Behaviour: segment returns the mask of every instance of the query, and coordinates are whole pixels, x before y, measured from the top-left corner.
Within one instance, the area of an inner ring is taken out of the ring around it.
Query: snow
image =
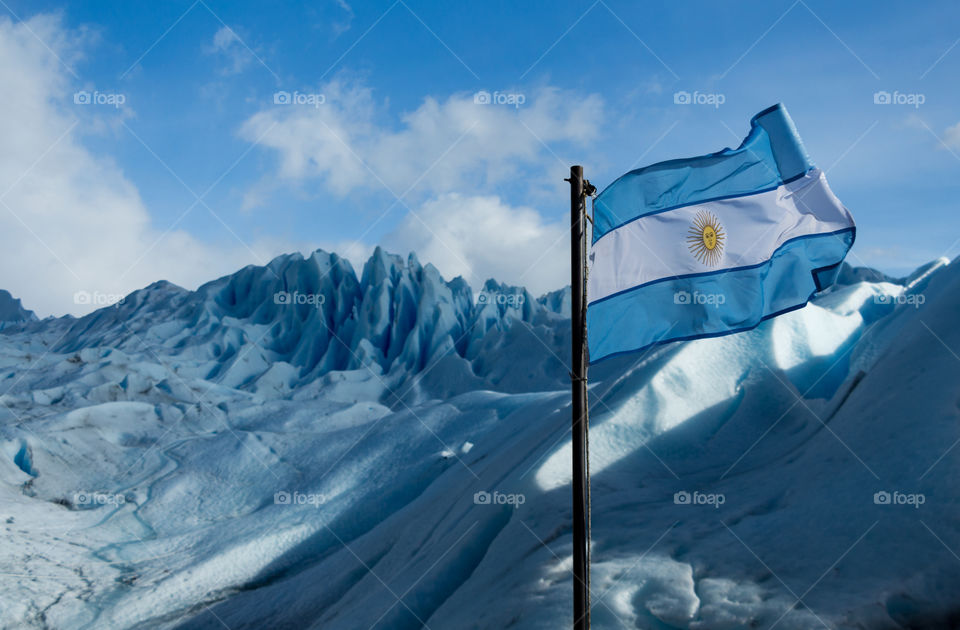
[[[0,626],[23,628],[555,628],[569,625],[571,588],[569,392],[569,289],[535,299],[522,289],[488,281],[476,297],[462,279],[444,280],[433,267],[376,250],[359,275],[336,254],[289,255],[214,281],[193,292],[159,282],[83,318],[9,320],[0,333],[0,516],[6,539],[0,551]],[[674,344],[599,364],[590,373],[593,545],[593,623],[595,628],[903,628],[956,626],[960,580],[960,448],[960,330],[960,267],[939,259],[901,280],[845,269],[840,284],[807,306],[739,335]]]

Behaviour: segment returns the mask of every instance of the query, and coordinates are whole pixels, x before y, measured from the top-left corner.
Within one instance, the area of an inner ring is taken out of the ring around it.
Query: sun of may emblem
[[[723,254],[725,234],[718,220],[712,213],[701,210],[697,214],[688,232],[688,245],[691,252],[702,264],[709,266],[715,266],[719,264]]]

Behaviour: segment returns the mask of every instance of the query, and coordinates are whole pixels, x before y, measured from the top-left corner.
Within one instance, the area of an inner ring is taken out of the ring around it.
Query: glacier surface
[[[335,254],[288,255],[190,290],[159,282],[83,318],[38,319],[7,294],[0,296],[0,524],[0,626],[14,628],[312,628],[553,629],[569,625],[571,602],[569,289],[536,298],[523,289],[488,281],[477,296],[462,279],[444,280],[434,267],[376,250],[359,274]],[[960,330],[960,267],[939,259],[902,280],[847,268],[838,285],[804,308],[734,336],[673,344],[601,363],[590,371],[593,560],[592,617],[595,628],[948,628],[960,626]]]

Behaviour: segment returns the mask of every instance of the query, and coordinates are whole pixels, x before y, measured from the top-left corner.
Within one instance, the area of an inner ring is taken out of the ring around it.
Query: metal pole
[[[589,630],[590,624],[589,570],[589,522],[588,507],[589,485],[587,467],[586,355],[584,342],[585,318],[584,254],[586,233],[585,226],[584,189],[583,170],[581,165],[571,166],[569,180],[571,187],[571,291],[572,369],[571,374],[572,396],[572,441],[573,447],[572,466],[573,533],[574,630]]]

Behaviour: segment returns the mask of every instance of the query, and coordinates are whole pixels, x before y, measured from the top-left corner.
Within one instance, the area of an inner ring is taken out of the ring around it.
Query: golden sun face
[[[725,235],[723,229],[718,220],[712,213],[702,210],[697,213],[688,232],[687,242],[691,253],[703,264],[707,266],[717,266],[722,259]]]

